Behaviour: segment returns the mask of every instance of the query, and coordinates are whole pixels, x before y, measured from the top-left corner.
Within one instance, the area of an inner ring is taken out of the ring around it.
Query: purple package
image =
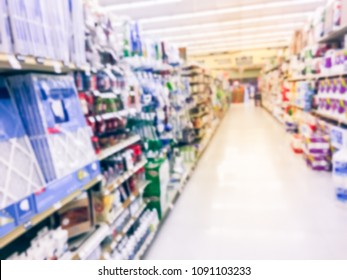
[[[318,101],[318,108],[319,110],[323,110],[325,105],[325,99],[323,98],[319,98]]]
[[[318,171],[330,171],[331,169],[330,164],[326,163],[327,164],[322,164],[312,163],[310,160],[306,159],[306,162],[307,166],[313,170]]]
[[[347,104],[347,101],[342,100],[338,100],[338,109],[337,107],[338,112],[340,115],[345,113]]]
[[[339,105],[339,100],[335,99],[332,99],[331,102],[331,107],[332,113],[333,113],[337,112]]]
[[[328,140],[323,137],[312,137],[305,140],[305,154],[315,154],[328,155],[330,151],[330,145],[328,141]]]
[[[330,56],[326,56],[324,59],[324,66],[326,69],[330,69],[332,66],[332,57]]]
[[[325,100],[325,110],[328,110],[328,112],[331,108],[331,99],[329,98]]]
[[[340,78],[339,81],[339,88],[340,94],[345,94],[347,90],[347,82],[345,78]]]
[[[320,81],[319,82],[318,93],[323,94],[325,93],[325,82],[326,81],[322,80]]]
[[[327,81],[326,79],[325,86],[325,91],[326,93],[330,93],[332,84],[332,82],[329,78]]]
[[[337,93],[338,89],[338,79],[333,79],[331,85],[332,83],[331,87],[331,91],[333,94]]]

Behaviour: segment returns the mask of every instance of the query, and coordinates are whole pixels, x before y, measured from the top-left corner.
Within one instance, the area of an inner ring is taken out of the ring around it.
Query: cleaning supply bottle
[[[333,179],[335,191],[335,195],[337,200],[341,206],[343,206],[347,208],[347,141],[346,136],[347,138],[347,133],[344,133],[343,137],[342,146],[340,150],[333,155]]]

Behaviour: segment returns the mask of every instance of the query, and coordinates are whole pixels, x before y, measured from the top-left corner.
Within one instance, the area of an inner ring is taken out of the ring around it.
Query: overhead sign
[[[237,57],[235,58],[235,62],[237,66],[245,66],[252,65],[253,63],[253,56],[243,56],[241,57]]]

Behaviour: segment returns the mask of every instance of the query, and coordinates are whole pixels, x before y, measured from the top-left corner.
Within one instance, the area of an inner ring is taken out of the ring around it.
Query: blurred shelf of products
[[[207,184],[230,184],[232,172],[243,174],[248,170],[242,163],[243,152],[254,147],[268,151],[269,138],[255,138],[256,145],[249,140],[254,129],[271,129],[262,122],[267,117],[273,116],[289,135],[274,136],[278,144],[288,145],[289,136],[291,152],[301,155],[312,174],[328,174],[332,188],[331,202],[344,207],[347,203],[347,0],[239,1],[219,0],[217,5],[205,0],[206,7],[199,11],[191,1],[140,1],[84,0],[38,1],[5,0],[0,3],[0,259],[23,260],[136,260],[145,258],[165,226],[170,229],[170,217],[182,204],[177,203],[181,195],[191,195],[186,189],[203,177],[203,192]],[[227,163],[220,163],[225,155],[240,163],[241,170],[228,170]],[[212,203],[213,197],[202,196],[193,201]],[[202,157],[209,148],[212,162]],[[252,99],[266,110],[253,108]],[[263,164],[259,157],[254,161]],[[206,178],[200,170],[206,170]]]
[[[163,40],[152,40],[142,34],[138,23],[129,19],[120,19],[109,13],[100,11],[100,6],[94,1],[71,0],[26,2],[13,0],[1,1],[0,48],[0,67],[3,74],[0,78],[1,95],[0,102],[0,201],[1,205],[0,246],[1,259],[141,259],[153,241],[164,217],[168,215],[203,152],[228,108],[229,89],[227,80],[213,75],[206,69],[196,65],[190,65],[181,58],[178,47]]]

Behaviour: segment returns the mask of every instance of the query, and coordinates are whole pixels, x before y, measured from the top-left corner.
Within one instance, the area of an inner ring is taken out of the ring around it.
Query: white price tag
[[[53,207],[55,210],[59,210],[62,206],[62,203],[60,202],[58,202],[54,204]]]
[[[85,72],[86,76],[90,76],[91,74],[91,69],[90,65],[87,65],[85,68]]]
[[[13,69],[18,69],[16,70],[22,69],[22,67],[20,63],[14,55],[9,55],[8,58],[8,60],[10,64]]]
[[[53,64],[54,72],[60,74],[62,72],[61,65],[59,62],[56,62]]]
[[[26,230],[31,228],[32,226],[32,222],[30,221],[27,222],[23,224],[25,225],[23,225]]]

